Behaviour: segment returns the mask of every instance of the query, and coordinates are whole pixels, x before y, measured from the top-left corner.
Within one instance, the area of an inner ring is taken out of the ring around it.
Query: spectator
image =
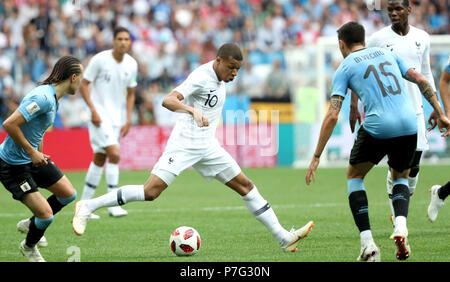
[[[277,101],[283,101],[290,102],[290,96],[288,82],[288,78],[286,73],[281,67],[281,63],[279,59],[274,59],[272,65],[272,69],[270,73],[269,73],[265,82],[265,87],[264,89],[266,98]]]

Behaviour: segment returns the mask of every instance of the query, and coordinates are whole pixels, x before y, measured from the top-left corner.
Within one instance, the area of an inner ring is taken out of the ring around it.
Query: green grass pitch
[[[300,227],[310,220],[314,221],[315,225],[308,237],[300,242],[297,253],[283,253],[275,240],[262,224],[253,218],[238,195],[217,181],[207,182],[194,170],[184,171],[167,190],[154,202],[137,202],[128,204],[124,207],[130,214],[122,218],[111,218],[105,209],[98,210],[101,220],[90,220],[85,234],[80,237],[74,234],[71,224],[73,213],[73,202],[58,214],[46,234],[49,244],[47,248],[39,248],[46,261],[63,262],[78,258],[83,262],[252,262],[354,262],[359,254],[360,248],[359,233],[355,225],[349,208],[345,174],[347,168],[319,168],[316,181],[310,186],[305,186],[305,169],[275,168],[271,169],[245,169],[245,173],[254,182],[265,199],[271,204],[281,223],[285,228]],[[450,180],[449,166],[422,166],[418,186],[414,195],[411,199],[408,219],[409,239],[412,250],[410,262],[450,262],[450,204],[444,205],[435,223],[427,221],[426,211],[429,200],[429,188],[435,184],[443,184]],[[394,242],[388,238],[392,232],[392,226],[389,219],[390,211],[385,188],[386,167],[375,167],[366,178],[365,185],[369,200],[369,213],[374,240],[380,249],[382,262],[396,262]],[[10,193],[2,187],[0,191],[0,262],[22,262],[27,260],[19,253],[18,245],[26,236],[17,231],[16,222],[30,216],[30,212],[20,203],[12,199]],[[174,229],[182,225],[192,226],[198,230],[203,241],[199,253],[191,257],[176,257],[169,249],[169,236]],[[149,172],[121,172],[120,185],[145,183]],[[85,172],[67,172],[66,174],[78,191],[78,201],[84,182]],[[96,193],[96,197],[106,192],[104,177]],[[49,196],[48,190],[40,189],[44,196]]]

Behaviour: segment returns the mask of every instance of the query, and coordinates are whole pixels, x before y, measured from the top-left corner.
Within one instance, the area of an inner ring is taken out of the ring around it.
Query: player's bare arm
[[[90,94],[89,87],[90,81],[83,79],[80,85],[80,89],[81,95],[86,103],[91,112],[91,120],[94,125],[99,126],[100,126],[101,122],[101,119],[97,112],[91,99]]]
[[[127,135],[131,126],[131,119],[132,117],[135,100],[135,88],[127,88],[126,110],[126,121],[124,125],[121,129],[120,136],[123,137]]]
[[[24,149],[24,150],[30,157],[33,164],[37,166],[47,165],[47,161],[46,159],[50,157],[33,148],[32,146],[25,137],[20,127],[27,122],[20,112],[16,110],[16,111],[2,123],[3,127],[8,134],[15,142],[17,144]]]
[[[440,132],[446,132],[441,136],[446,136],[450,135],[450,121],[445,115],[442,109],[439,104],[436,93],[433,90],[431,86],[423,75],[417,72],[413,69],[409,69],[405,76],[407,80],[417,84],[422,94],[425,98],[431,105],[433,107],[436,118],[437,125],[439,128]]]
[[[320,161],[320,157],[336,125],[342,105],[344,97],[337,95],[333,95],[330,100],[330,106],[328,111],[324,119],[320,132],[318,143],[315,150],[314,155],[312,159],[305,178],[306,179],[306,183],[308,186],[311,182],[311,176],[313,181],[315,181],[315,171],[316,171]]]
[[[355,127],[357,121],[360,126],[361,123],[361,115],[359,111],[358,110],[358,102],[359,100],[357,95],[355,92],[351,91],[351,98],[350,107],[349,120],[351,131],[353,134]]]
[[[176,91],[173,91],[167,95],[164,99],[162,104],[163,106],[171,111],[176,112],[182,112],[191,114],[199,127],[208,126],[209,126],[209,122],[206,116],[205,116],[198,110],[181,102],[184,98],[184,96],[180,93]]]
[[[450,82],[450,73],[449,73],[444,69],[439,82],[439,86],[441,99],[444,107],[447,118],[450,118],[450,99],[449,86],[448,86]],[[435,128],[437,124],[436,120],[437,118],[435,111],[433,111],[430,116],[428,120],[429,125],[431,126],[427,130],[431,130]]]

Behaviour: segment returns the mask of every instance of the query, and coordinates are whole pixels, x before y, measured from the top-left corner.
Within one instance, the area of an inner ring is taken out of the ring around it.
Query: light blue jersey
[[[56,93],[53,85],[41,85],[32,90],[23,98],[17,110],[22,114],[26,121],[20,128],[28,142],[36,149],[37,149],[42,140],[45,133],[48,128],[53,125],[58,107],[58,103],[56,99]],[[8,135],[4,141],[0,146],[0,158],[7,163],[13,165],[20,165],[32,162],[29,156],[23,149],[23,148],[16,144],[12,138]]]
[[[417,133],[417,124],[415,111],[404,84],[403,77],[410,68],[403,60],[394,53],[388,50],[375,47],[363,49],[353,52],[346,57],[335,73],[333,79],[333,84],[332,95],[339,95],[345,97],[348,88],[354,91],[362,102],[365,114],[364,129],[375,138],[384,139],[415,134]]]

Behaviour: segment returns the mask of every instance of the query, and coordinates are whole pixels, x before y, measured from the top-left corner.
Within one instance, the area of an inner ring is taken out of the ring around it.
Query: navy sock
[[[410,194],[409,189],[407,183],[408,183],[407,179],[402,178],[393,182],[392,197],[392,203],[394,210],[396,216],[403,216],[407,217],[408,213]]]
[[[30,220],[29,231],[28,231],[25,242],[28,247],[34,247],[44,234],[47,228],[53,220],[53,215],[51,218],[45,219],[39,219],[34,216],[30,218]]]
[[[350,192],[349,198],[348,196],[350,206],[354,219],[355,223],[357,226],[360,232],[367,230],[370,230],[370,223],[368,213],[368,202],[366,193],[363,189],[358,191]]]
[[[446,182],[448,183],[443,186],[439,188],[437,193],[439,198],[443,200],[447,199],[446,198],[450,193],[450,182]]]

